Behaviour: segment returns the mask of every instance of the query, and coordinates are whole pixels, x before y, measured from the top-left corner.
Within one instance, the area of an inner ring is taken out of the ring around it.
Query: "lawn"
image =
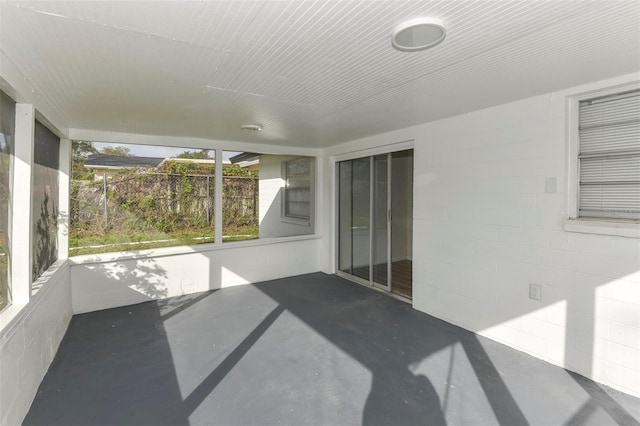
[[[145,232],[141,231],[98,233],[80,233],[72,231],[70,235],[70,256],[137,250],[165,247],[211,243],[214,243],[214,229],[210,227],[203,229],[187,230],[171,232],[149,231]],[[224,228],[223,233],[223,242],[255,239],[259,238],[259,231],[257,226],[244,226],[246,227]]]

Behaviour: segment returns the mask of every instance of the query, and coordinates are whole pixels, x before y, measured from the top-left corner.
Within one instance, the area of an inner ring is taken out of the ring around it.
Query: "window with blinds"
[[[311,195],[312,171],[310,158],[302,158],[286,162],[284,166],[285,175],[284,200],[284,216],[291,218],[305,220],[310,220],[311,216]]]
[[[578,197],[579,217],[589,218],[630,219],[640,220],[640,91],[636,90],[624,93],[581,101],[579,107],[579,186]]]

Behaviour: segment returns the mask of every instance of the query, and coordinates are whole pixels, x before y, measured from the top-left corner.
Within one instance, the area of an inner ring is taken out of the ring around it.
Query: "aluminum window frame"
[[[625,105],[625,101],[634,98],[636,103],[640,98],[640,89],[633,89],[578,100],[578,106],[577,186],[577,206],[576,217],[582,219],[639,221],[640,211],[633,208],[625,210],[623,205],[633,201],[633,187],[640,185],[640,148],[635,148],[633,143],[620,138],[621,134],[615,135],[615,131],[629,131],[633,138],[634,126],[640,123],[639,111],[633,109],[633,103]],[[598,105],[606,105],[599,110],[589,111],[590,106],[597,108]],[[608,144],[599,145],[601,141],[605,141],[608,135],[611,139]],[[588,192],[593,199],[590,205],[586,202]],[[586,126],[582,119],[586,114],[590,114]],[[589,131],[601,133],[589,137]],[[618,102],[607,106],[606,102]],[[627,120],[617,120],[618,116]],[[612,199],[613,195],[617,199],[615,203]],[[589,139],[593,139],[589,145]],[[598,145],[594,150],[594,145]]]
[[[566,206],[567,223],[571,223],[570,227],[565,225],[565,230],[571,231],[575,228],[583,229],[582,223],[577,227],[575,222],[598,222],[600,228],[610,226],[611,229],[630,226],[635,229],[640,221],[633,219],[624,219],[613,217],[591,217],[579,216],[579,189],[580,185],[579,148],[579,118],[580,102],[636,90],[640,90],[640,80],[573,95],[567,96],[566,101],[565,119],[566,125],[565,168]],[[596,233],[605,233],[602,229]],[[613,235],[618,233],[614,230]]]
[[[288,160],[283,161],[281,166],[283,183],[282,192],[281,218],[283,222],[293,223],[301,225],[310,226],[313,222],[315,206],[315,157],[307,156],[302,156]],[[292,215],[288,213],[288,196],[287,196],[289,177],[288,169],[289,164],[302,160],[309,161],[309,216]]]

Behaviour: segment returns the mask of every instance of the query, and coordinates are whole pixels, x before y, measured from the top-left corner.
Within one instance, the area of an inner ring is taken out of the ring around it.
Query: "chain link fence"
[[[129,233],[154,231],[167,232],[213,229],[214,223],[214,199],[215,177],[208,175],[164,174],[135,172],[111,178],[105,175],[98,181],[72,180],[70,215],[72,234]],[[241,226],[258,226],[258,179],[254,177],[223,177],[223,228]]]

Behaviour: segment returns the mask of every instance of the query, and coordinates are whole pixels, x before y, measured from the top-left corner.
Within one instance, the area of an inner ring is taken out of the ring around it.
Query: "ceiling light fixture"
[[[246,125],[242,125],[241,128],[242,130],[255,131],[259,131],[263,130],[263,126],[259,124],[244,124]]]
[[[436,19],[428,18],[416,18],[402,23],[395,27],[392,36],[392,46],[399,51],[410,52],[424,50],[434,46],[443,41],[446,35],[446,31],[442,22]]]

